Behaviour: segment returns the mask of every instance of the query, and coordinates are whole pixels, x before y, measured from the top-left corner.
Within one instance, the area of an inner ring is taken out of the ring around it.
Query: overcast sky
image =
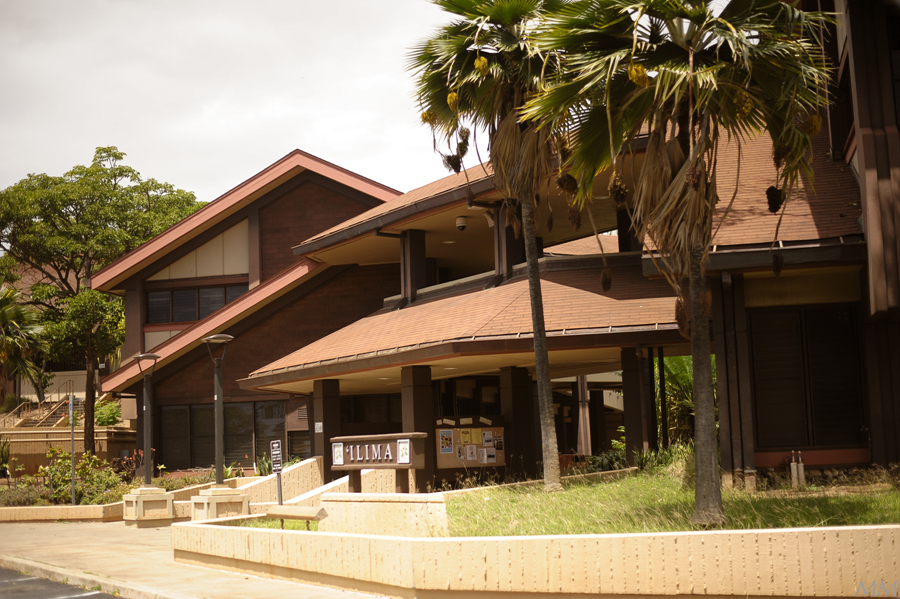
[[[421,124],[412,96],[413,82],[405,67],[408,50],[450,18],[425,0],[263,0],[252,2],[245,0],[0,0],[0,190],[33,173],[62,174],[77,164],[89,164],[96,146],[114,145],[127,154],[126,162],[144,175],[195,192],[199,200],[210,201],[297,148],[404,192],[448,174],[432,150],[431,133]]]

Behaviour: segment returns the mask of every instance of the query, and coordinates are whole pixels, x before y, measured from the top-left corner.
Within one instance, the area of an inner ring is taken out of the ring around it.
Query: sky
[[[447,175],[413,99],[414,81],[406,66],[409,49],[451,18],[426,0],[260,0],[255,2],[228,0],[0,0],[0,190],[34,173],[61,175],[77,164],[89,164],[97,146],[115,146],[128,155],[124,162],[148,177],[194,192],[201,201],[211,201],[297,148],[403,192]]]

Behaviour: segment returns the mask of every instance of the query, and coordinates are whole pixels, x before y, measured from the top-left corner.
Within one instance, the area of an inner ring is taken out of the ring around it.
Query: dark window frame
[[[147,306],[145,324],[176,324],[199,321],[211,315],[249,292],[249,284],[227,285],[199,285],[195,287],[177,287],[169,289],[158,289],[146,290],[144,298]],[[183,294],[193,292],[194,298],[194,318],[190,320],[175,320],[175,294]],[[221,289],[223,304],[215,310],[204,316],[200,316],[201,310],[200,291],[212,289]],[[151,298],[154,294],[160,296],[168,293],[168,320],[152,320],[150,311]]]

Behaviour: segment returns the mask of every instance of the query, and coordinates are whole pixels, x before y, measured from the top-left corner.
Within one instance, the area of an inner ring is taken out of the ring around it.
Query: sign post
[[[270,453],[272,464],[272,470],[276,475],[276,484],[278,505],[283,505],[282,496],[282,467],[283,465],[281,440],[274,440],[270,442]]]
[[[69,398],[69,417],[71,436],[71,496],[72,506],[76,505],[75,480],[75,435],[74,431],[75,427],[74,409],[75,395],[70,393]]]

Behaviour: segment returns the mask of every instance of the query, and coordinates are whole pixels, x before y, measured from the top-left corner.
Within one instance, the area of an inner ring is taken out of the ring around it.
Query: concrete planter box
[[[567,595],[589,594],[662,596],[683,595],[794,597],[854,597],[884,580],[888,590],[900,576],[900,525],[883,526],[575,536],[457,538],[418,538],[246,528],[189,523],[173,525],[172,538],[175,560],[180,562],[394,596],[415,597],[457,596],[474,593],[537,593]]]

